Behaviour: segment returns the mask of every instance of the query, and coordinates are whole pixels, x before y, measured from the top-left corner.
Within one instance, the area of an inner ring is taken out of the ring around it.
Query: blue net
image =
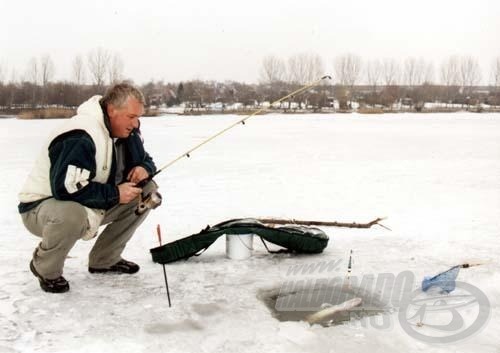
[[[453,291],[456,285],[455,282],[461,267],[460,265],[457,265],[444,272],[441,273],[433,277],[426,276],[422,282],[422,291],[426,292],[429,288],[434,287],[440,288],[444,292],[449,293]]]

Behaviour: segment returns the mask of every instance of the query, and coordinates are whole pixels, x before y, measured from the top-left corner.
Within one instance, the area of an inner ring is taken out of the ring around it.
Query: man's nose
[[[138,129],[140,124],[139,123],[139,119],[137,118],[138,119],[134,119],[133,122],[133,127],[136,129]]]

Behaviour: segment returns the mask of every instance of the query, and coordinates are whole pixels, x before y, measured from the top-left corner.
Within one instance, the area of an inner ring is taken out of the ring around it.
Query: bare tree
[[[382,65],[380,61],[378,60],[374,60],[370,62],[369,62],[366,67],[366,75],[367,81],[370,86],[372,86],[373,92],[375,92],[377,86],[380,82],[382,71]]]
[[[288,60],[287,68],[288,82],[298,84],[305,82],[304,76],[305,77],[307,71],[306,64],[306,57],[302,54],[297,54],[292,56]]]
[[[418,78],[419,74],[418,69],[419,71],[419,67],[417,59],[413,57],[409,57],[404,61],[403,74],[403,78],[402,83],[407,85],[411,87],[411,86],[415,86],[417,83]]]
[[[43,87],[47,87],[46,86],[52,78],[53,78],[55,69],[54,64],[49,54],[42,56],[40,60],[40,73],[41,83]]]
[[[498,93],[500,92],[500,57],[498,57],[494,59],[492,66],[492,73],[493,83],[497,94]]]
[[[28,63],[26,74],[26,80],[36,86],[39,82],[39,66],[36,58],[32,57]]]
[[[72,65],[72,69],[73,81],[77,86],[81,86],[85,81],[85,70],[84,63],[83,59],[81,55],[77,55],[74,59]]]
[[[449,103],[452,98],[452,91],[456,90],[459,84],[459,58],[456,56],[451,56],[445,60],[441,65],[440,69],[441,83],[445,86],[446,94],[446,102]]]
[[[464,95],[471,95],[473,86],[477,85],[481,80],[481,71],[477,59],[470,56],[465,56],[460,59],[459,68],[459,75],[460,83],[462,87]]]
[[[334,61],[335,72],[340,84],[344,86],[353,87],[360,77],[362,65],[362,60],[358,55],[352,54],[346,54],[336,58]]]
[[[5,72],[6,71],[3,66],[3,65],[0,64],[0,85],[3,84],[4,80]]]
[[[424,102],[429,99],[432,93],[431,92],[430,86],[434,78],[434,68],[432,62],[428,62],[422,58],[408,57],[403,64],[403,69],[401,83],[406,86],[402,93],[411,100],[404,103],[413,106],[415,103],[415,110],[420,111],[424,105]]]
[[[309,61],[308,69],[307,82],[311,82],[318,79],[324,75],[325,71],[325,69],[324,64],[322,59],[319,55],[315,54],[310,54],[309,56],[308,63]]]
[[[323,74],[324,70],[324,66],[321,57],[315,54],[306,53],[302,53],[291,56],[288,60],[288,82],[296,84],[304,84],[310,82],[319,78]]]
[[[362,61],[360,56],[353,54],[349,53],[335,58],[334,63],[334,67],[337,79],[341,86],[340,92],[343,97],[339,98],[346,103],[348,108],[352,108],[351,102],[354,95],[354,87],[356,83],[359,79],[361,75],[362,69]]]
[[[109,63],[111,56],[108,50],[106,50],[100,47],[91,51],[88,56],[88,68],[94,83],[98,88],[102,88],[104,86],[106,74],[108,70]]]
[[[301,82],[305,72],[305,63],[301,58],[299,54],[292,56],[288,58],[287,65],[287,79],[289,83],[292,83],[297,84]]]
[[[440,67],[441,83],[447,87],[452,86],[458,86],[459,82],[459,58],[456,56],[451,56],[442,63]]]
[[[18,74],[15,68],[11,68],[10,76],[8,84],[9,84],[11,88],[15,87],[18,83]],[[10,91],[7,98],[7,106],[11,106],[15,103],[17,90],[13,89],[8,90]]]
[[[79,104],[82,99],[82,87],[86,80],[85,69],[84,61],[82,55],[78,54],[73,60],[72,65],[72,78],[75,85],[76,90],[73,102],[73,104]]]
[[[285,62],[281,59],[275,56],[269,55],[263,59],[261,68],[260,73],[260,82],[267,84],[272,84],[276,82],[284,81],[286,76],[286,69]]]
[[[424,61],[424,70],[423,81],[420,83],[423,84],[430,84],[434,82],[435,76],[435,68],[433,62],[430,61],[426,63]]]
[[[47,104],[47,98],[48,84],[53,77],[55,69],[54,64],[49,54],[40,57],[40,77],[42,88],[41,95],[42,93],[41,100],[42,104]]]
[[[26,73],[26,81],[27,81],[32,84],[31,85],[31,103],[33,107],[35,107],[37,103],[37,86],[39,82],[39,66],[37,61],[35,57],[32,57],[28,63],[28,65]]]
[[[118,53],[115,53],[110,61],[109,69],[108,70],[109,84],[111,85],[119,82],[123,80],[124,63],[122,58],[121,57]]]
[[[404,61],[402,83],[411,87],[421,85],[425,83],[431,83],[434,79],[434,67],[432,62],[427,62],[422,58],[416,59],[418,58],[410,57]]]
[[[17,70],[14,68],[11,69],[11,70],[9,82],[11,84],[16,85],[20,80]]]
[[[382,64],[382,75],[383,81],[386,86],[391,86],[396,85],[399,79],[400,73],[400,69],[398,63],[393,59],[384,59],[383,63]]]
[[[316,80],[324,74],[324,67],[323,62],[320,56],[312,53],[301,53],[291,56],[288,60],[287,74],[289,83],[293,85],[304,84],[309,83]],[[313,92],[305,92],[294,97],[290,97],[290,102],[293,98],[298,101],[300,107],[302,107],[302,103],[304,103],[306,107],[310,104],[309,99],[312,93]]]

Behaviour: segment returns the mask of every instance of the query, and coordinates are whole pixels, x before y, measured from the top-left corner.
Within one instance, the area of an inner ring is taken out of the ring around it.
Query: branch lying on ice
[[[329,226],[338,227],[361,228],[369,228],[374,225],[378,225],[386,229],[392,230],[379,222],[387,218],[385,217],[383,218],[378,218],[370,222],[366,223],[357,223],[355,222],[349,223],[333,221],[334,222],[318,221],[307,221],[292,219],[286,219],[266,218],[256,219],[259,221],[266,224],[282,225],[289,224],[303,225],[312,226]]]

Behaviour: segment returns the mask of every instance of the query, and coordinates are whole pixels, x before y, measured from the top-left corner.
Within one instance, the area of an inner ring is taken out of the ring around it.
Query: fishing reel
[[[154,185],[153,191],[141,194],[141,198],[139,203],[134,213],[138,216],[141,215],[148,210],[154,209],[161,205],[162,201],[162,195],[157,191],[157,184],[152,180],[149,181]]]

